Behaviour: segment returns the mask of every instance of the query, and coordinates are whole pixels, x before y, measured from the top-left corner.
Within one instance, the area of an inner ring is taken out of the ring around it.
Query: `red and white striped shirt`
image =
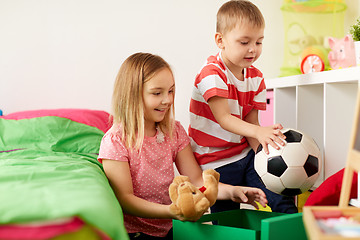
[[[238,80],[225,65],[221,58],[220,53],[215,56],[210,56],[198,75],[196,77],[190,105],[190,118],[189,135],[191,139],[191,143],[196,159],[203,169],[210,168],[215,168],[238,160],[246,156],[250,148],[245,137],[233,133],[225,130],[220,126],[214,117],[207,102],[212,97],[217,96],[227,98],[231,114],[242,119],[253,109],[262,110],[266,110],[266,89],[264,80],[261,72],[253,66],[244,69],[244,81]]]

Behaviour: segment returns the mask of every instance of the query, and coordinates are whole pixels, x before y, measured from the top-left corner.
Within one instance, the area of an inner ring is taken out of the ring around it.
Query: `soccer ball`
[[[267,189],[279,194],[287,196],[294,196],[302,193],[310,189],[314,184],[320,174],[321,168],[321,155],[319,147],[311,137],[297,130],[291,129],[283,129],[282,132],[286,137],[284,146],[279,145],[280,149],[276,150],[268,144],[269,152],[268,156],[263,150],[262,145],[259,146],[256,153],[254,166],[256,171],[265,185]]]

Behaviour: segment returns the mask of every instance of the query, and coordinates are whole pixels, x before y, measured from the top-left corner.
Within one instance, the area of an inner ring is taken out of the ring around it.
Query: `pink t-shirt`
[[[168,189],[174,177],[174,166],[173,164],[178,152],[185,148],[190,142],[188,135],[180,123],[176,121],[175,126],[175,130],[172,138],[165,136],[164,141],[161,142],[161,133],[158,132],[154,137],[145,137],[141,151],[128,151],[121,140],[119,130],[113,126],[104,136],[101,143],[98,160],[109,159],[129,162],[130,170],[132,179],[134,194],[139,197],[148,201],[167,205],[171,204]],[[150,219],[142,218],[126,214],[124,214],[125,227],[129,233],[140,232],[150,235],[164,237],[172,226],[172,219]]]

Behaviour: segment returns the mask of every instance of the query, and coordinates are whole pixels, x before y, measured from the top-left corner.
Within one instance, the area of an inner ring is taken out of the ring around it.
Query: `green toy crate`
[[[246,240],[302,240],[307,239],[306,234],[302,220],[302,213],[292,214],[259,211],[243,209],[204,215],[201,219],[196,222],[184,222],[177,220],[173,220],[173,240],[189,240],[193,239],[200,240],[222,240],[220,239],[233,240],[237,239]],[[212,225],[211,221],[218,221],[218,225]]]

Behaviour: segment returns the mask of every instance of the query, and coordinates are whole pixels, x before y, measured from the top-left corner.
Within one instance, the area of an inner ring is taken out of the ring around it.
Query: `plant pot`
[[[360,66],[360,41],[354,41],[355,50],[356,66]]]

